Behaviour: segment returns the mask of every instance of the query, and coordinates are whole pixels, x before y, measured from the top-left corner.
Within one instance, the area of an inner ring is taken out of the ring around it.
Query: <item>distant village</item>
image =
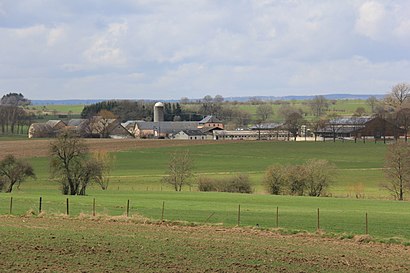
[[[369,139],[376,140],[396,139],[406,135],[404,129],[379,116],[356,116],[330,119],[325,123],[312,127],[301,123],[288,124],[290,122],[280,123],[260,122],[248,128],[239,128],[232,130],[226,130],[223,122],[215,116],[209,115],[199,121],[164,121],[164,103],[158,101],[153,108],[153,121],[133,120],[122,122],[118,119],[99,115],[86,119],[71,119],[66,122],[62,120],[52,120],[42,123],[31,123],[28,132],[28,138],[48,138],[57,136],[62,130],[70,130],[83,137],[92,138],[107,138],[124,139],[128,138],[147,139],[154,139],[207,140],[280,140],[284,141],[311,140],[316,141],[330,139],[348,139],[356,141]]]

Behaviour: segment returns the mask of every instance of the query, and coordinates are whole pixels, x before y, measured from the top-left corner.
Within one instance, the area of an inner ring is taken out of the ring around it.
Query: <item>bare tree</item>
[[[7,155],[4,159],[0,161],[0,180],[3,187],[3,184],[7,186],[6,192],[10,193],[13,189],[13,187],[17,182],[18,186],[26,179],[30,177],[35,178],[35,174],[32,166],[28,163],[16,158],[12,155]]]
[[[184,151],[173,151],[170,155],[168,166],[168,174],[163,178],[163,182],[170,184],[174,187],[175,191],[181,191],[184,185],[190,185],[190,179],[193,175],[192,169],[193,167],[193,161],[188,150]]]
[[[371,107],[371,112],[374,113],[375,113],[376,107],[377,106],[379,102],[377,98],[375,96],[371,96],[366,100],[367,104]]]
[[[63,194],[67,194],[74,195],[79,194],[80,181],[79,176],[81,174],[88,149],[83,140],[69,132],[65,132],[50,144],[50,154],[51,158],[50,165],[53,176],[58,178],[62,188],[61,189]]]
[[[392,87],[392,89],[385,99],[386,103],[395,109],[401,107],[404,103],[408,101],[410,97],[410,84],[406,83],[399,83]]]
[[[311,109],[314,116],[319,117],[323,115],[328,108],[329,106],[329,102],[324,96],[320,95],[321,96],[315,96],[309,103],[309,105]]]
[[[293,112],[291,112],[286,116],[284,126],[285,124],[286,129],[293,135],[295,142],[300,128],[304,123],[305,121],[301,113],[297,111]]]
[[[96,161],[100,167],[101,171],[100,175],[96,176],[95,177],[95,182],[100,186],[102,190],[106,190],[110,181],[110,177],[112,166],[114,162],[115,158],[112,154],[107,152],[108,151],[99,151],[95,153],[94,153],[92,157],[92,159]]]
[[[273,114],[272,106],[269,104],[261,104],[257,107],[256,112],[256,114],[258,121],[263,122],[267,121]]]
[[[385,188],[398,200],[404,200],[404,195],[410,185],[410,145],[406,143],[398,142],[389,145],[388,148],[385,160],[385,168],[384,170],[386,177],[389,181],[381,186]]]

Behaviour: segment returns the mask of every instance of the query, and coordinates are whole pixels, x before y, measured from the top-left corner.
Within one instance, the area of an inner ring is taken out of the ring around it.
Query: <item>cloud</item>
[[[0,1],[0,37],[5,43],[0,43],[0,86],[13,91],[17,88],[31,98],[67,97],[86,98],[94,97],[107,98],[117,97],[156,98],[203,97],[206,93],[221,94],[225,96],[303,94],[311,94],[315,92],[384,92],[398,81],[407,81],[410,57],[410,2],[403,0],[382,1],[374,0],[342,1],[310,0],[252,0],[236,1],[144,0],[98,1],[92,0],[54,1],[50,0],[34,1]]]
[[[380,36],[383,24],[385,22],[386,12],[384,7],[381,3],[373,1],[369,1],[362,4],[359,9],[359,14],[358,19],[356,23],[356,30],[360,33],[370,38],[375,39],[379,38]]]
[[[127,32],[128,27],[126,23],[114,23],[109,25],[107,30],[103,33],[96,36],[93,40],[91,47],[87,49],[84,53],[85,58],[91,63],[102,65],[121,65],[126,63],[126,57],[123,51],[120,46],[121,39]]]

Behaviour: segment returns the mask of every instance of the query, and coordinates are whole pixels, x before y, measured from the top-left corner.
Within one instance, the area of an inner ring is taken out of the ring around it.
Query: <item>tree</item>
[[[257,107],[256,112],[256,113],[258,121],[263,122],[264,122],[269,119],[269,117],[273,115],[273,113],[272,106],[269,104],[261,104]]]
[[[371,112],[374,113],[375,113],[376,107],[377,106],[379,102],[377,98],[375,96],[371,96],[366,100],[367,104],[371,107]]]
[[[92,157],[93,160],[99,163],[99,165],[101,168],[101,172],[99,176],[95,176],[95,182],[100,186],[102,190],[107,190],[110,179],[111,169],[114,162],[115,158],[112,154],[107,152],[108,151],[99,151],[95,153],[94,153]]]
[[[398,142],[389,145],[387,151],[385,161],[385,168],[384,170],[386,178],[390,181],[382,185],[385,188],[393,195],[395,199],[400,200],[404,200],[404,195],[406,191],[410,185],[410,145],[406,143]]]
[[[30,177],[35,178],[35,174],[32,166],[28,163],[21,160],[17,159],[12,155],[7,155],[4,159],[0,161],[0,180],[1,180],[0,184],[7,186],[6,192],[12,192],[13,186],[17,183],[19,188],[20,183],[24,181],[26,178]]]
[[[363,107],[358,107],[355,111],[353,115],[356,116],[361,117],[359,116],[363,116],[366,112],[365,108]]]
[[[90,181],[95,179],[99,175],[98,171],[102,169],[94,165],[95,161],[93,160],[89,161],[86,157],[88,150],[88,148],[83,140],[69,132],[65,132],[50,144],[50,156],[51,158],[50,165],[53,177],[57,178],[61,185],[62,194],[79,195],[85,195],[85,190]]]
[[[393,86],[391,91],[388,95],[385,100],[387,104],[396,109],[403,105],[403,104],[409,100],[410,96],[410,84],[406,83],[400,83]]]
[[[327,99],[323,96],[321,95],[319,96],[315,96],[309,103],[309,105],[311,109],[314,116],[319,117],[323,115],[328,108],[329,107],[329,103]]]
[[[299,111],[292,111],[294,112],[289,112],[285,118],[285,124],[284,122],[285,128],[293,135],[295,142],[297,137],[299,129],[304,123],[305,121],[302,115]]]
[[[314,196],[318,197],[322,195],[326,190],[331,183],[335,174],[335,170],[336,170],[335,166],[326,160],[316,159],[312,159],[307,161],[304,165],[305,183],[307,194],[310,196]]]
[[[21,106],[26,106],[31,104],[30,100],[24,97],[24,95],[20,93],[11,93],[4,95],[0,100],[0,105],[12,106],[16,107]]]
[[[163,178],[163,182],[170,184],[174,187],[175,191],[182,191],[182,186],[186,185],[190,185],[190,179],[193,175],[192,169],[193,167],[193,162],[188,149],[185,151],[173,151],[170,155],[168,166],[168,174]]]

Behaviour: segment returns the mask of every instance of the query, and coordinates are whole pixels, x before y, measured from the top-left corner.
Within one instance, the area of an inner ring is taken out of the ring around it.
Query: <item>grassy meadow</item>
[[[410,222],[410,203],[379,199],[390,199],[389,193],[381,189],[379,185],[384,179],[382,170],[386,145],[381,143],[321,142],[248,142],[244,141],[212,145],[213,144],[182,147],[167,147],[131,150],[115,153],[116,160],[112,173],[109,189],[103,192],[95,185],[89,188],[86,196],[69,196],[70,215],[91,214],[93,201],[95,197],[97,213],[111,215],[121,215],[125,213],[127,200],[130,200],[130,214],[137,213],[156,220],[161,219],[163,202],[165,201],[164,220],[220,224],[231,226],[237,225],[238,205],[241,205],[241,226],[258,226],[266,228],[276,227],[276,210],[279,206],[279,226],[288,229],[314,231],[317,226],[317,208],[320,208],[321,228],[328,232],[361,234],[365,232],[365,212],[369,214],[369,232],[374,236],[382,238],[399,237],[410,239],[410,231],[407,227]],[[327,190],[330,197],[314,198],[308,197],[274,196],[266,194],[262,183],[264,172],[269,165],[276,164],[301,164],[310,158],[327,159],[335,164],[339,169],[333,185]],[[195,185],[183,188],[183,192],[174,192],[170,186],[161,184],[161,179],[166,171],[169,153],[176,149],[189,149],[195,163],[195,175],[223,176],[246,172],[250,177],[256,194],[211,193],[198,192]],[[11,194],[0,194],[0,215],[9,213],[10,197],[13,197],[13,214],[20,215],[24,214],[29,210],[38,211],[39,197],[43,197],[43,211],[52,214],[64,214],[66,210],[66,197],[59,193],[58,184],[49,180],[48,158],[41,157],[29,159],[37,172],[37,180],[25,182]],[[357,193],[362,195],[365,199],[355,199]]]

